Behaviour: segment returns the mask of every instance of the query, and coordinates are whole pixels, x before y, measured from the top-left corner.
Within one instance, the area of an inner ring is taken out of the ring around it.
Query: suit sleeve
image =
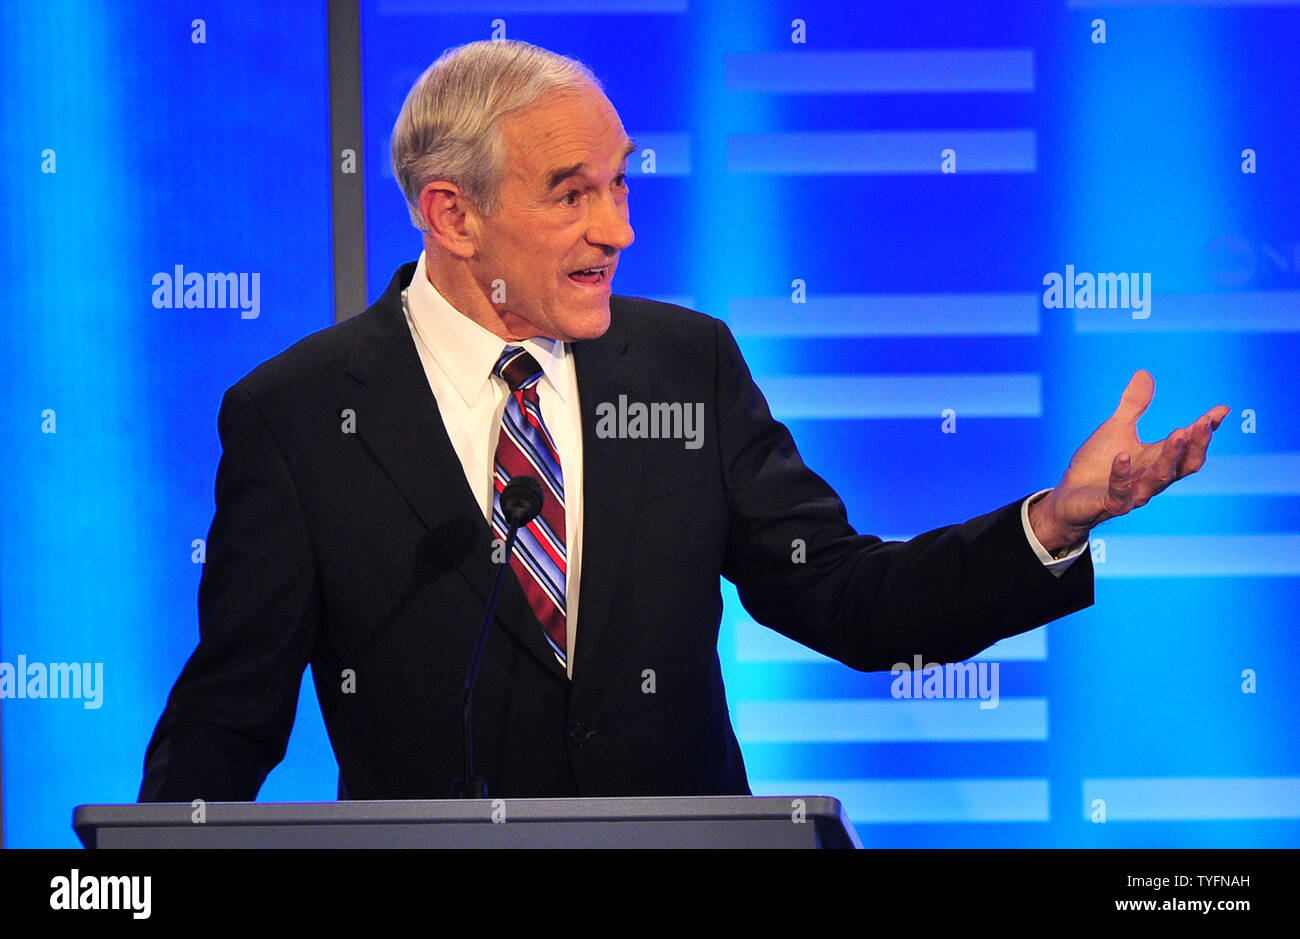
[[[1086,607],[1093,603],[1093,571],[1087,551],[1059,578],[1044,567],[1027,541],[1020,517],[1021,498],[993,512],[898,543],[859,534],[849,525],[844,505],[827,483],[805,466],[786,427],[773,419],[726,325],[717,322],[716,394],[719,441],[730,521],[723,575],[736,584],[742,604],[758,622],[859,670],[887,670],[897,663],[962,661],[997,641]]]
[[[216,481],[216,509],[208,540],[198,599],[200,641],[173,689],[146,753],[144,778],[139,795],[141,802],[253,801],[268,772],[282,759],[294,718],[301,678],[313,648],[320,607],[315,566],[300,501],[285,456],[249,394],[236,385],[225,394],[218,421],[223,450]]]

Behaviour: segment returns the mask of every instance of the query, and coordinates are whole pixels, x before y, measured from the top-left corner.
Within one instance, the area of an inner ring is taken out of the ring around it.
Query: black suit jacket
[[[711,317],[655,301],[614,296],[608,333],[573,345],[583,425],[584,499],[583,568],[572,682],[554,658],[512,572],[508,575],[478,683],[474,729],[477,767],[494,797],[748,793],[741,752],[730,723],[716,649],[721,610],[720,577],[732,579],[753,618],[857,669],[888,669],[896,662],[961,660],[997,641],[1091,604],[1093,569],[1086,553],[1059,579],[1046,571],[1025,541],[1017,501],[986,515],[896,544],[855,533],[835,492],[804,465],[786,428],[773,420],[726,325]],[[443,798],[461,769],[461,684],[493,576],[491,535],[446,432],[401,309],[400,293],[415,271],[408,263],[365,313],[309,337],[250,373],[226,393],[218,420],[223,450],[199,596],[200,643],[176,684],[147,751],[141,801],[251,800],[285,751],[304,667],[309,663],[347,794],[360,799]],[[688,450],[681,439],[617,439],[596,434],[598,403],[629,401],[704,404],[703,445]]]

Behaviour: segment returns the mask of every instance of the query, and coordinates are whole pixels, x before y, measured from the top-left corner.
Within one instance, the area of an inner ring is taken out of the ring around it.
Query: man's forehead
[[[592,163],[587,160],[581,160],[574,163],[554,166],[544,174],[545,188],[549,190],[555,187],[569,177],[595,169]],[[616,153],[620,165],[636,148],[636,144],[624,135],[624,145],[621,151],[610,151]]]
[[[581,94],[553,94],[545,96],[533,105],[509,116],[503,126],[508,163],[514,173],[550,182],[557,171],[577,167],[587,168],[610,160],[620,162],[635,149],[635,143],[628,137],[615,110],[602,93],[593,87]]]

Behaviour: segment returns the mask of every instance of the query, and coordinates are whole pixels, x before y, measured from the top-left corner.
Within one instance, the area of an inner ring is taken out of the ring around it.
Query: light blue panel
[[[1039,778],[1009,779],[900,779],[880,780],[791,778],[766,781],[754,790],[756,795],[781,795],[793,793],[825,794],[837,797],[854,824],[916,824],[1048,822],[1050,818],[1049,780]]]
[[[1033,49],[980,49],[825,51],[812,49],[805,51],[742,54],[726,56],[726,84],[729,91],[777,94],[840,93],[862,94],[877,93],[1030,92],[1035,86]]]
[[[1098,579],[1127,578],[1246,577],[1255,576],[1286,577],[1300,576],[1300,534],[1270,535],[1191,535],[1182,536],[1122,535],[1111,536],[1100,530],[1092,538],[1105,541],[1105,562],[1095,565]]]
[[[1239,778],[1235,777],[1166,777],[1162,778],[1097,778],[1084,780],[1082,814],[1085,821],[1092,821],[1094,799],[1105,801],[1106,823],[1129,821],[1207,821],[1261,819],[1300,819],[1300,777]]]
[[[728,139],[728,171],[736,173],[795,175],[848,175],[943,174],[944,150],[954,150],[958,174],[1005,173],[1034,173],[1037,167],[1035,131],[1019,129],[1015,130],[948,130],[792,133],[735,135]]]
[[[945,409],[954,409],[959,417],[1038,417],[1042,412],[1040,375],[961,374],[939,375],[764,376],[759,381],[774,414],[781,420],[938,417]]]
[[[835,661],[815,651],[745,617],[737,617],[734,627],[735,640],[734,655],[738,662],[826,663]],[[1048,627],[1040,628],[1005,639],[972,657],[972,661],[1041,661],[1047,659],[1046,638]]]
[[[628,158],[628,176],[634,178],[651,176],[662,177],[679,177],[689,175],[691,170],[691,143],[689,133],[645,133],[627,129],[637,148]],[[642,168],[645,161],[647,149],[654,151],[654,173],[644,172]]]
[[[1300,496],[1300,453],[1216,453],[1199,472],[1180,481],[1163,494],[1166,498],[1211,496]]]
[[[1082,334],[1111,333],[1139,334],[1144,333],[1193,332],[1282,333],[1300,331],[1300,290],[1279,290],[1190,294],[1163,294],[1155,291],[1145,317],[1135,319],[1129,310],[1100,308],[1074,309],[1073,314],[1075,331]]]
[[[1022,336],[1039,334],[1040,297],[1032,293],[972,293],[968,294],[886,294],[836,295],[808,294],[803,302],[794,303],[790,296],[734,298],[729,305],[727,319],[732,331],[739,337],[820,336]]]
[[[1047,700],[1042,698],[1002,698],[989,708],[980,707],[994,702],[969,698],[964,700],[892,699],[773,701],[750,701],[733,706],[737,735],[742,743],[835,742],[879,742],[1047,740],[1048,734]]]

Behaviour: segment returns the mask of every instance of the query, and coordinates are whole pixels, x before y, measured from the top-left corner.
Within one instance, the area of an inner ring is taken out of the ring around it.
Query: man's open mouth
[[[599,285],[609,276],[609,264],[604,266],[575,271],[568,274],[569,278],[577,282],[588,285]]]

